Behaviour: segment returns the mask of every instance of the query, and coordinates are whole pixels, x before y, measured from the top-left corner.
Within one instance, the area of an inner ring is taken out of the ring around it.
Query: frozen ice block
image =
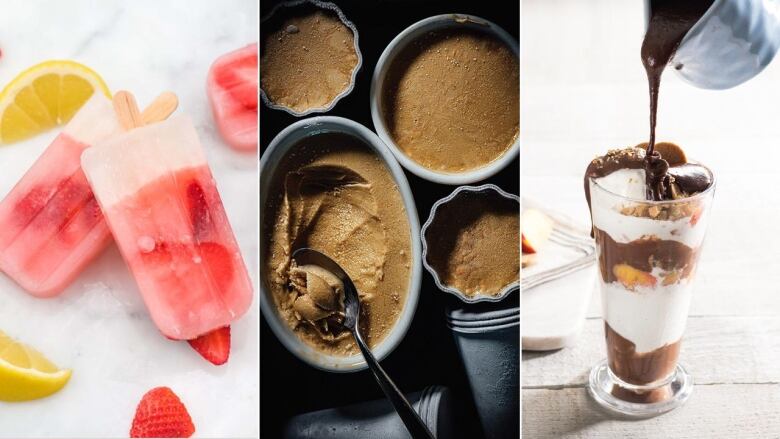
[[[192,339],[210,331],[227,325],[245,313],[252,300],[252,287],[243,261],[193,124],[187,116],[175,116],[166,121],[146,126],[115,136],[84,152],[82,156],[82,166],[101,206],[115,240],[136,281],[152,319],[163,334],[172,339]]]
[[[210,69],[207,81],[207,89],[217,127],[224,140],[234,149],[247,152],[256,151],[258,143],[258,98],[259,94],[258,53],[258,44],[255,43],[223,55],[214,62]]]
[[[40,297],[51,297],[61,292],[110,241],[110,233],[80,165],[80,154],[90,146],[111,136],[119,131],[119,125],[110,101],[101,94],[95,94],[84,105],[4,199],[0,203],[0,269],[32,295]]]

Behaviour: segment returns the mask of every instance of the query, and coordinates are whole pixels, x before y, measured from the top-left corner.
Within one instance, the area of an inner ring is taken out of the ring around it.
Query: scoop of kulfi
[[[294,300],[293,308],[299,319],[312,324],[329,317],[343,313],[344,305],[344,289],[343,284],[335,275],[321,267],[314,265],[306,265],[298,266],[293,264],[290,269],[290,280],[293,288],[300,295]]]

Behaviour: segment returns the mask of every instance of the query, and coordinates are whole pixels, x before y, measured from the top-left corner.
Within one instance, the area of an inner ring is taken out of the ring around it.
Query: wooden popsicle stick
[[[141,120],[143,124],[148,124],[162,121],[168,118],[178,107],[178,98],[173,92],[167,91],[162,93],[150,104],[144,110],[141,114]]]
[[[143,125],[137,104],[135,98],[130,92],[122,90],[114,94],[113,101],[113,106],[120,124],[125,131],[128,131],[132,129]]]

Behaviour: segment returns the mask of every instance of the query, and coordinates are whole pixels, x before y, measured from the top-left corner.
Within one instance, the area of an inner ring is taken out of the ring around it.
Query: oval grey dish
[[[467,295],[458,289],[444,284],[436,271],[428,262],[428,245],[426,239],[426,234],[427,230],[434,220],[439,207],[453,200],[462,192],[482,193],[492,191],[505,198],[518,202],[518,216],[520,211],[520,200],[519,196],[505,192],[497,186],[492,184],[485,184],[478,186],[461,186],[457,188],[448,196],[437,201],[432,207],[428,218],[421,230],[422,252],[422,261],[424,266],[434,279],[435,283],[440,290],[458,297],[462,301],[468,303],[491,302],[496,302],[500,301],[510,293],[519,288],[519,280],[511,283],[494,295],[479,293],[472,296]],[[518,248],[520,244],[518,235]]]
[[[357,75],[362,66],[362,56],[359,46],[359,35],[357,29],[353,23],[349,21],[339,7],[334,3],[317,0],[291,0],[277,5],[266,15],[261,20],[261,24],[269,19],[279,10],[286,7],[295,7],[305,3],[309,3],[320,8],[330,10],[336,13],[341,21],[353,32],[354,38],[354,47],[358,61],[352,72],[350,83],[348,87],[334,98],[327,106],[311,108],[301,112],[296,111],[289,107],[272,102],[262,88],[262,80],[261,82],[260,93],[261,99],[268,108],[284,111],[296,117],[301,117],[315,113],[324,113],[332,110],[339,101],[344,97],[350,94],[354,89]]]
[[[401,195],[409,225],[412,257],[409,283],[405,303],[395,323],[385,337],[372,351],[379,362],[383,360],[400,344],[411,324],[415,313],[420,292],[422,273],[419,222],[412,192],[404,173],[392,154],[376,135],[366,127],[351,120],[333,116],[318,116],[297,121],[280,132],[272,141],[261,157],[260,166],[260,219],[261,231],[264,230],[264,209],[272,195],[269,191],[278,165],[293,151],[302,139],[325,133],[340,133],[351,136],[359,140],[382,161],[393,178]],[[362,355],[358,353],[346,357],[326,354],[318,351],[301,340],[280,316],[268,286],[265,271],[260,270],[260,306],[262,314],[273,332],[284,346],[294,355],[315,368],[330,372],[354,372],[366,369],[367,365]],[[263,261],[263,243],[261,242],[261,265]]]

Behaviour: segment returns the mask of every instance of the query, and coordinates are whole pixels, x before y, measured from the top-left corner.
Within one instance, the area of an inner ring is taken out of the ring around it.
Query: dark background
[[[326,114],[351,119],[373,130],[369,102],[371,76],[379,56],[391,40],[408,26],[426,17],[446,13],[466,13],[482,17],[494,22],[518,39],[519,31],[519,0],[442,1],[438,0],[334,0],[358,31],[363,64],[357,76],[355,89]],[[382,398],[383,394],[369,371],[340,374],[319,371],[297,359],[283,347],[261,316],[261,356],[260,360],[261,410],[261,438],[281,438],[281,429],[290,417],[301,413]],[[430,274],[424,269],[418,306],[413,322],[403,341],[381,364],[404,393],[410,393],[435,384],[447,386],[455,393],[456,403],[463,409],[460,431],[463,437],[474,438],[482,437],[466,377],[450,330],[446,324],[444,310],[449,305],[456,305],[458,300],[438,290]],[[414,195],[421,225],[427,220],[432,203],[451,193],[456,187],[432,183],[405,172]],[[283,111],[270,109],[260,105],[260,139],[261,155],[278,132],[299,119]],[[473,184],[492,183],[511,193],[519,194],[519,159],[493,177]],[[260,14],[264,17],[279,0],[260,0]],[[513,293],[509,300],[518,301],[518,293]]]

